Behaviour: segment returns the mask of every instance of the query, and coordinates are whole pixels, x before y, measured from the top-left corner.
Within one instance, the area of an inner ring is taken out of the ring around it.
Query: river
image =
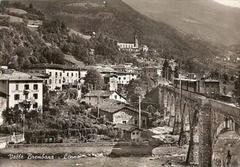
[[[163,162],[157,159],[153,160],[150,160],[153,158],[149,157],[129,157],[113,158],[106,157],[102,158],[86,158],[75,160],[34,160],[36,161],[30,160],[14,160],[0,159],[0,167],[42,167],[40,166],[49,167],[158,167],[162,166]]]

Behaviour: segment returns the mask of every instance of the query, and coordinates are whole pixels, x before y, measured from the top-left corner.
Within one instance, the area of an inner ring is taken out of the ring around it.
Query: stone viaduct
[[[185,144],[189,141],[189,148],[187,158],[188,163],[198,163],[200,167],[213,167],[213,153],[214,145],[218,138],[219,134],[227,130],[236,131],[238,135],[240,132],[240,108],[235,107],[227,103],[211,99],[199,94],[182,90],[169,86],[158,85],[158,89],[159,101],[160,109],[162,109],[165,121],[169,126],[173,127],[173,134],[178,134],[180,135],[178,144],[181,145]],[[185,132],[189,132],[186,138]]]

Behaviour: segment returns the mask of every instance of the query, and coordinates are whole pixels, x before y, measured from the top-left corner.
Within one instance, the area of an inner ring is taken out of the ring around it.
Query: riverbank
[[[60,159],[77,159],[91,157],[127,157],[131,156],[136,157],[142,157],[147,156],[152,157],[157,157],[172,156],[177,157],[183,160],[187,152],[187,146],[183,147],[171,146],[166,146],[154,147],[147,145],[131,145],[124,143],[79,143],[77,144],[37,144],[31,145],[23,144],[13,145],[4,149],[0,150],[0,157],[5,159],[26,160],[37,159],[37,160]]]
[[[38,161],[30,160],[26,161],[18,160],[12,160],[0,159],[0,167],[37,167],[41,166],[48,167],[147,167],[158,167],[162,166],[169,167],[171,163],[171,167],[185,167],[185,165],[182,165],[178,163],[172,162],[166,161],[168,160],[153,159],[150,157],[124,157],[116,158],[104,157],[102,158],[88,158],[73,160],[65,160],[59,159],[48,161],[44,161],[40,160]]]

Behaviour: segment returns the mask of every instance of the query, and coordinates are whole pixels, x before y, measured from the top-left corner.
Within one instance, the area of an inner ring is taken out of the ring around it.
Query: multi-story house
[[[137,73],[127,72],[117,72],[116,74],[118,77],[118,84],[122,85],[126,85],[129,84],[130,81],[133,80],[137,79],[138,75]]]
[[[104,77],[104,81],[107,86],[107,90],[112,91],[118,91],[118,79],[117,75],[111,74],[113,75],[105,75]]]
[[[43,79],[24,73],[13,70],[1,70],[0,73],[0,106],[0,112],[8,108],[20,107],[19,103],[25,104],[27,105],[29,110],[36,110],[40,112],[42,112],[43,100]],[[1,124],[1,119],[0,122]]]
[[[117,101],[109,99],[106,99],[98,106],[99,110],[99,116],[103,118],[106,121],[112,122],[114,124],[125,124],[130,125],[139,126],[139,111],[127,104],[121,103]],[[148,124],[148,113],[144,111],[141,111],[141,127],[145,127],[146,128]]]
[[[90,92],[85,95],[83,101],[90,105],[97,107],[97,105],[101,104],[104,100],[109,99],[121,102],[122,103],[127,103],[127,102],[126,98],[119,94],[118,92],[114,91],[95,90]]]
[[[77,86],[79,82],[80,76],[79,70],[78,68],[70,67],[63,67],[63,84],[66,85],[70,85]]]
[[[80,77],[79,70],[78,68],[65,66],[57,64],[38,64],[28,69],[29,74],[30,73],[34,73],[34,74],[38,73],[43,74],[48,74],[49,76],[50,77],[46,80],[46,84],[51,92],[52,91],[62,90],[63,86],[67,86],[72,85],[77,86],[79,82]]]
[[[146,67],[145,67],[142,69],[143,75],[147,76],[151,78],[154,78],[161,77],[162,71],[162,67],[160,66],[148,66]]]

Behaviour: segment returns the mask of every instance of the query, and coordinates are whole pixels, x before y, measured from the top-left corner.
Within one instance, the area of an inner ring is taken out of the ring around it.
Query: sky
[[[214,1],[227,6],[233,7],[240,8],[240,0],[214,0]]]

